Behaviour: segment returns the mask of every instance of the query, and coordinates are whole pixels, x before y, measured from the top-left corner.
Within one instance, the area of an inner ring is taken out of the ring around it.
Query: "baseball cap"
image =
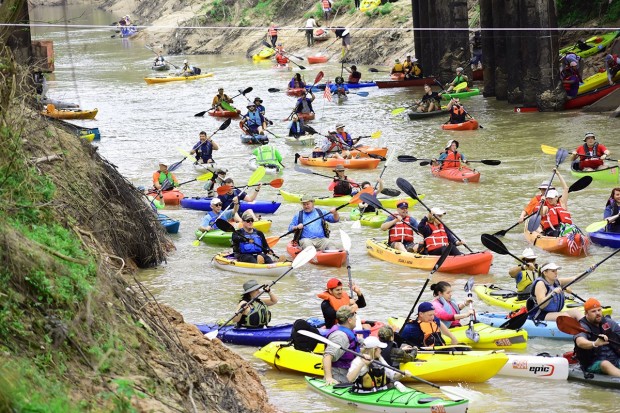
[[[336,129],[343,128],[345,127],[345,125],[341,123],[340,123],[336,125]]]
[[[327,290],[332,289],[342,285],[342,283],[339,279],[335,278],[332,278],[328,280],[326,287]]]
[[[404,201],[397,203],[397,208],[408,208],[409,206],[408,202]]]
[[[584,307],[585,311],[589,311],[596,308],[600,308],[602,307],[600,303],[597,299],[593,298],[590,298],[585,302]]]
[[[563,267],[559,266],[553,262],[552,262],[544,264],[541,268],[540,271],[543,272],[547,270],[555,270],[560,269]]]
[[[222,204],[222,202],[219,198],[215,197],[213,198],[212,198],[210,202],[210,206],[213,207],[213,206],[218,204]]]
[[[383,342],[380,341],[378,337],[373,336],[369,336],[364,339],[363,343],[363,347],[368,349],[377,348],[386,348],[387,344]]]
[[[418,313],[422,313],[430,311],[435,309],[434,308],[433,305],[429,302],[422,302],[418,307]]]
[[[339,322],[344,322],[348,319],[354,315],[354,313],[351,308],[351,307],[347,305],[343,305],[338,309],[336,313],[336,317]]]
[[[551,189],[547,191],[546,199],[547,198],[554,198],[559,197],[559,195],[558,191],[554,189]]]
[[[168,166],[168,162],[165,160],[159,160],[159,165],[163,165]]]
[[[461,73],[464,69],[461,67],[457,67],[456,71],[459,72],[460,71]]]
[[[583,138],[584,143],[587,139],[587,138],[592,137],[595,139],[596,139],[595,134],[592,132],[587,132],[585,135],[584,140]]]
[[[446,211],[440,207],[433,207],[435,208],[431,208],[431,213],[435,215],[442,215],[446,214]]]
[[[251,209],[247,209],[242,215],[242,220],[245,220],[249,218],[254,218],[254,214],[252,210]]]
[[[459,147],[459,142],[456,140],[449,140],[446,145],[445,148],[445,149],[449,149],[452,144],[455,143],[457,148]]]

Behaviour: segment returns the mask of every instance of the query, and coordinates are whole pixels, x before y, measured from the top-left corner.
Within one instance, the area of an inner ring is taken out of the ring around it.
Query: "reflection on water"
[[[506,228],[514,223],[540,181],[550,176],[554,160],[540,151],[541,144],[572,149],[580,144],[585,132],[591,130],[616,154],[620,151],[615,122],[605,117],[582,113],[514,113],[508,105],[479,97],[463,100],[467,110],[479,120],[484,129],[473,132],[447,132],[439,129],[442,118],[413,122],[404,117],[389,114],[393,108],[408,105],[422,94],[421,89],[374,89],[367,89],[369,97],[352,96],[344,105],[329,104],[318,92],[314,106],[318,116],[311,126],[324,133],[342,121],[353,136],[382,131],[380,140],[366,139],[366,144],[387,145],[399,154],[408,154],[423,158],[437,156],[449,139],[458,139],[463,153],[471,159],[501,159],[503,164],[494,167],[478,164],[482,175],[480,184],[459,184],[433,178],[427,168],[411,163],[391,162],[384,175],[386,186],[395,188],[396,177],[409,179],[428,206],[443,206],[448,212],[444,221],[474,250],[481,250],[480,234]],[[274,124],[271,131],[285,135],[287,117],[296,101],[282,92],[268,93],[267,88],[284,88],[293,73],[273,72],[270,63],[254,64],[240,54],[221,56],[189,56],[191,63],[216,76],[198,81],[148,85],[143,81],[155,56],[140,40],[119,40],[111,29],[61,31],[57,28],[35,30],[33,37],[54,39],[56,72],[49,79],[51,98],[80,102],[83,108],[99,108],[97,119],[82,124],[100,128],[103,137],[98,150],[134,183],[147,185],[159,159],[174,161],[183,159],[178,149],[189,150],[202,130],[213,133],[223,121],[219,118],[192,116],[210,107],[211,100],[221,85],[230,96],[251,85],[255,89],[247,97],[261,97]],[[173,209],[164,212],[182,222],[180,234],[171,236],[177,249],[161,267],[144,271],[139,275],[159,300],[179,310],[190,323],[230,318],[247,277],[213,269],[211,259],[220,249],[203,245],[192,247],[193,233],[203,214],[197,211]],[[359,312],[364,318],[379,319],[407,314],[429,273],[397,266],[371,258],[365,251],[366,238],[387,236],[379,230],[364,227],[356,232],[346,220],[334,228],[344,228],[354,241],[351,253],[352,279],[363,289],[369,306]],[[579,384],[494,378],[487,383],[470,386],[487,396],[471,406],[470,412],[504,412],[539,410],[542,404],[550,411],[610,411],[616,393]],[[320,314],[317,295],[331,276],[347,280],[346,269],[330,269],[308,265],[283,278],[274,289],[281,301],[274,309],[274,321],[281,322]],[[234,347],[260,370],[273,403],[285,410],[305,412],[349,412],[352,408],[317,396],[307,389],[300,376],[274,371],[251,356],[255,349]],[[239,185],[252,174],[246,164],[252,149],[241,144],[236,122],[213,138],[221,147],[214,158],[228,169]],[[619,288],[617,259],[608,262],[574,288],[583,297],[596,296],[619,311],[615,293]],[[280,139],[271,139],[285,158],[284,190],[325,195],[329,179],[293,172],[293,154],[309,150],[288,146]],[[569,207],[576,222],[583,227],[599,219],[611,188],[595,183],[587,190],[570,194]],[[592,247],[588,258],[554,257],[539,249],[540,262],[553,260],[562,266],[561,275],[576,275],[611,252],[607,248]],[[512,257],[496,255],[489,275],[475,276],[476,283],[491,283],[512,287],[506,269],[514,263]],[[274,221],[271,235],[284,234],[299,205],[283,204],[276,215],[267,217]],[[549,352],[556,355],[572,348],[572,343],[537,339],[531,341],[527,353]],[[511,252],[519,254],[527,245],[518,227],[502,239]],[[453,284],[457,301],[465,298],[463,287],[466,277],[436,273],[431,281],[445,280]],[[96,10],[87,10],[80,23],[109,24],[116,18]],[[322,69],[330,80],[340,74],[340,64],[324,64],[305,71],[309,81]],[[61,8],[35,9],[36,20],[62,19]],[[376,179],[380,171],[353,170],[347,173],[358,182]],[[187,160],[176,173],[182,182],[197,175]],[[204,196],[202,184],[196,182],[183,186],[186,196]],[[282,200],[274,188],[263,188],[258,199]],[[420,205],[411,211],[418,220],[425,212]],[[561,169],[569,184],[574,181],[564,164]],[[243,109],[247,101],[240,95],[234,104]],[[284,255],[285,238],[274,250]],[[184,56],[171,56],[170,60],[179,66]],[[483,303],[476,302],[478,311],[491,309]],[[72,8],[68,16],[79,16],[82,10]],[[375,75],[361,68],[366,79]],[[432,299],[428,289],[422,299]],[[319,172],[332,174],[328,168]]]

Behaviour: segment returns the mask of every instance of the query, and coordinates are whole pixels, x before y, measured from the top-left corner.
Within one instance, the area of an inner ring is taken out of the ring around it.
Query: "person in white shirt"
[[[314,45],[314,39],[313,34],[315,26],[316,27],[318,27],[316,20],[312,17],[310,17],[306,22],[306,34],[307,46],[309,47]]]

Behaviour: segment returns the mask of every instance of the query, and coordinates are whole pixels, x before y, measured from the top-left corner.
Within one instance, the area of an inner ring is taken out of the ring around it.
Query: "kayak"
[[[388,246],[386,241],[381,241],[375,238],[366,240],[367,252],[374,257],[391,263],[428,271],[432,270],[440,256],[433,255],[423,255],[399,251]],[[488,274],[493,258],[492,254],[488,251],[466,254],[458,256],[449,256],[439,269],[438,271],[447,273],[477,275],[480,274]]]
[[[327,56],[318,55],[314,56],[308,56],[307,59],[310,65],[311,64],[315,64],[326,63],[329,59],[329,57]]]
[[[355,158],[351,159],[329,158],[325,158],[320,157],[316,158],[312,158],[305,156],[300,156],[299,159],[300,163],[304,165],[320,167],[330,167],[332,168],[338,165],[341,165],[349,169],[375,169],[378,165],[381,159],[369,158]]]
[[[358,9],[362,12],[370,11],[374,9],[382,4],[382,0],[362,0]]]
[[[394,81],[400,81],[404,80],[404,73],[394,73],[390,75],[390,79]]]
[[[340,206],[350,201],[352,197],[350,196],[342,196],[338,197],[316,197],[314,203],[316,206],[333,206],[335,207]],[[394,198],[378,198],[384,208],[395,208],[399,202],[405,201],[409,203],[411,209],[418,201],[409,197],[401,198],[392,197]],[[280,189],[280,194],[285,202],[300,203],[301,201],[302,194],[296,194],[284,191],[285,190]],[[425,194],[418,195],[419,199],[424,199]]]
[[[578,89],[578,96],[585,93],[608,85],[607,72],[603,71],[604,72],[599,72],[585,79]],[[613,77],[612,81],[616,82],[620,81],[620,71]]]
[[[463,413],[468,412],[469,401],[464,399],[454,401],[433,396],[403,385],[370,393],[360,393],[353,391],[352,385],[345,387],[341,385],[328,385],[324,380],[310,377],[304,378],[311,389],[331,399],[335,399],[361,410],[380,412],[430,412]]]
[[[418,78],[395,81],[396,80],[384,81],[375,81],[377,87],[380,88],[410,87],[421,87],[427,84],[431,85],[435,83],[435,77],[432,76],[428,77]]]
[[[315,143],[315,139],[314,135],[303,135],[298,138],[296,138],[292,136],[285,136],[285,143],[292,145],[310,146],[314,146]]]
[[[471,169],[465,166],[460,167],[462,168],[455,168],[441,169],[438,167],[431,167],[431,171],[434,176],[445,179],[458,182],[464,182],[466,183],[471,182],[475,183],[479,182],[480,178],[480,172],[476,171],[475,169]]]
[[[216,268],[240,274],[278,277],[289,271],[292,267],[292,262],[278,262],[271,264],[257,264],[237,261],[234,257],[234,254],[228,255],[225,253],[220,253],[214,257],[213,264]]]
[[[291,71],[292,69],[292,67],[287,63],[285,64],[277,64],[272,67],[274,70],[283,71]]]
[[[614,248],[620,248],[620,233],[606,232],[603,229],[598,231],[589,233],[588,234],[592,242],[598,245]]]
[[[280,207],[281,203],[273,201],[254,201],[252,202],[240,201],[239,212],[244,212],[245,210],[252,209],[255,213],[272,214]],[[188,197],[181,200],[181,206],[184,208],[206,211],[211,211],[210,202],[212,198],[208,197]]]
[[[301,113],[297,113],[299,119],[306,121],[314,120],[315,118],[315,113],[313,112],[305,113],[299,112]]]
[[[250,135],[248,134],[241,134],[240,137],[242,143],[247,144],[252,144],[261,145],[269,143],[269,140],[268,136],[259,134]]]
[[[360,208],[355,208],[350,212],[349,219],[352,221],[360,221],[360,225],[376,228],[380,228],[381,224],[385,222],[387,215],[382,211],[378,210],[374,212],[368,212],[360,214]]]
[[[275,49],[274,49],[270,47],[264,47],[263,49],[256,54],[252,56],[253,61],[257,61],[266,60],[270,59],[275,53]]]
[[[153,84],[170,82],[177,81],[185,81],[194,80],[211,77],[215,74],[211,73],[205,73],[207,74],[194,75],[190,75],[186,76],[178,75],[159,76],[145,77],[144,79],[147,84]]]
[[[522,378],[528,378],[552,380],[567,380],[569,373],[569,365],[568,360],[564,357],[543,355],[544,353],[536,356],[532,355],[524,355],[508,354],[509,360],[498,373],[498,376],[506,376]]]
[[[455,336],[460,344],[468,345],[477,350],[490,350],[507,349],[514,350],[527,348],[528,333],[524,330],[512,330],[494,327],[480,322],[473,323],[474,329],[479,335],[479,341],[476,342],[467,337],[466,333],[470,325],[462,325],[464,326],[450,328],[450,332]],[[400,331],[404,322],[404,318],[396,318],[392,317],[388,319],[388,325],[392,327],[395,331]]]
[[[562,332],[558,329],[555,321],[542,321],[536,322],[528,318],[524,325],[521,328],[528,332],[528,338],[539,337],[568,340],[572,340],[573,336]],[[482,313],[477,313],[476,317],[479,321],[492,326],[499,327],[508,320],[508,313],[494,313],[484,312]]]
[[[151,66],[151,70],[156,71],[168,71],[170,70],[170,66],[166,63],[162,65],[153,65]]]
[[[522,299],[518,299],[517,293],[515,291],[503,289],[492,284],[490,285],[475,285],[473,290],[482,301],[489,305],[503,308],[510,311],[514,311],[526,306],[526,300]],[[563,310],[576,309],[583,311],[583,307],[582,304],[575,301],[567,296],[565,300],[565,305]],[[613,309],[609,306],[603,306],[603,315],[611,315]]]
[[[264,166],[266,174],[273,175],[283,172],[283,168],[277,165],[273,164],[265,164],[259,165],[257,161],[255,156],[253,156],[249,159],[248,164],[248,166],[250,170],[254,171],[255,170],[260,166]]]
[[[407,113],[410,120],[416,120],[421,119],[438,116],[441,115],[445,115],[449,116],[449,111],[445,109],[441,109],[443,110],[437,110],[429,112],[417,112],[410,111]]]
[[[537,247],[549,252],[578,257],[582,255],[586,255],[590,241],[587,235],[577,233],[559,237],[551,237],[529,232],[526,224],[524,227],[524,236],[527,241]]]
[[[346,251],[342,250],[327,250],[323,251],[317,251],[316,255],[309,261],[316,265],[319,265],[333,267],[341,267],[345,264],[347,255]],[[290,256],[294,258],[299,254],[302,250],[299,245],[291,241],[287,245],[287,251]]]
[[[585,93],[581,95],[578,95],[571,99],[566,101],[564,105],[564,110],[577,109],[594,103],[598,100],[620,88],[620,84],[615,84],[613,85],[607,85],[591,91]]]
[[[502,352],[460,352],[452,354],[425,352],[418,352],[416,360],[412,362],[400,364],[400,369],[409,371],[417,377],[434,382],[462,382],[479,383],[484,382],[496,375],[508,360],[508,356]],[[297,350],[286,342],[274,341],[256,351],[253,356],[282,371],[295,372],[317,376],[323,376],[322,361],[322,355],[324,351],[324,344],[319,343],[313,352],[308,352]],[[467,353],[480,353],[473,356]],[[405,378],[401,380],[416,381]]]
[[[450,93],[446,93],[442,94],[442,98],[445,100],[449,100],[453,98],[463,98],[468,97],[475,96],[480,94],[480,89],[476,88],[467,89],[467,87],[465,90],[457,92]]]
[[[304,96],[306,92],[306,88],[291,88],[289,87],[286,92],[287,95],[292,96],[301,97],[299,96]]]
[[[257,346],[264,346],[274,341],[286,341],[290,339],[293,325],[292,323],[285,323],[263,328],[246,328],[229,325],[222,327],[216,323],[209,323],[207,324],[197,324],[196,327],[204,334],[210,333],[211,331],[218,330],[217,338],[224,342],[238,345]],[[311,325],[318,328],[324,325],[324,320],[320,318],[312,318],[305,320]]]
[[[565,55],[569,53],[574,53],[579,56],[584,58],[595,54],[604,50],[620,33],[620,31],[613,31],[605,34],[593,36],[585,40],[585,44],[589,47],[582,50],[577,43],[560,49],[559,52],[561,56]]]
[[[593,171],[582,171],[576,170],[571,167],[571,172],[572,176],[579,178],[586,176],[591,176],[593,180],[594,180],[611,184],[617,184],[620,182],[619,173],[620,166],[612,166],[607,168]]]
[[[172,219],[167,216],[163,214],[158,214],[158,219],[161,225],[165,228],[168,233],[174,234],[178,233],[178,232],[180,225],[180,221]]]
[[[184,200],[184,195],[179,189],[175,188],[176,189],[162,191],[159,197],[161,200],[162,196],[165,204],[166,205],[171,206],[175,206],[180,204]],[[150,190],[147,194],[147,196],[151,196],[155,197],[157,194],[157,190]]]
[[[344,85],[346,86],[350,89],[354,89],[372,87],[377,87],[376,82],[372,81],[362,81],[357,83],[353,83],[345,82]],[[325,90],[325,88],[326,84],[316,84],[312,89],[313,92],[321,92]]]
[[[219,109],[215,109],[217,110],[208,111],[207,113],[211,116],[215,117],[232,118],[236,118],[240,116],[242,111],[238,110],[234,111],[230,111]]]
[[[196,230],[195,233],[196,238],[209,245],[217,245],[221,246],[230,247],[231,243],[232,233],[219,230],[213,230],[208,232],[202,237],[203,232],[199,230]],[[259,220],[254,222],[254,228],[262,232],[267,232],[271,230],[272,220]],[[235,224],[236,228],[239,229],[241,224]]]
[[[56,119],[94,119],[98,113],[98,109],[89,110],[73,109],[58,109],[52,104],[48,104],[45,110],[41,111],[41,114],[48,117]]]
[[[607,388],[620,389],[620,377],[615,377],[601,374],[587,373],[587,377],[584,377],[584,374],[579,365],[574,365],[569,368],[568,379],[570,381],[575,381],[601,387]]]
[[[219,169],[217,164],[215,162],[211,163],[202,163],[202,161],[200,162],[201,163],[197,162],[192,163],[195,172],[202,174],[209,172],[211,172],[215,174],[218,169]]]
[[[388,147],[372,147],[364,145],[361,146],[357,146],[353,149],[348,152],[354,157],[359,158],[367,157],[370,155],[375,155],[383,157],[386,157],[388,151]]]
[[[326,41],[330,36],[330,32],[326,30],[319,28],[317,28],[313,33],[313,37],[315,41]]]
[[[450,123],[446,124],[442,124],[441,127],[444,130],[464,131],[471,130],[475,130],[479,128],[479,124],[477,120],[473,119],[470,119],[462,123],[452,124]]]

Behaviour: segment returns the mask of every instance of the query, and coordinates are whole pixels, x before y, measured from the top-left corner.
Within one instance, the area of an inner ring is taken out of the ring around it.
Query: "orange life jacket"
[[[442,163],[441,169],[445,169],[458,168],[462,165],[460,162],[462,158],[462,155],[457,151],[455,152],[449,151],[448,154]]]
[[[431,235],[425,238],[426,247],[429,252],[442,247],[449,244],[449,239],[447,234],[444,228],[443,224],[435,224],[428,222],[426,223],[432,231]]]
[[[390,228],[388,233],[389,237],[389,243],[396,242],[410,243],[414,241],[414,231],[410,226],[405,223],[410,223],[410,217],[408,216],[402,220],[404,221],[396,224]]]
[[[568,224],[572,224],[572,219],[570,213],[566,210],[558,203],[557,205],[549,208],[548,212],[544,218],[541,222],[541,225],[544,230],[551,228],[556,228],[562,223]]]
[[[442,345],[443,343],[439,327],[435,321],[429,322],[422,322],[418,321],[420,328],[424,335],[423,345],[433,347],[436,345]],[[432,339],[428,339],[432,337]]]
[[[326,291],[325,291],[318,294],[317,295],[318,298],[329,301],[332,308],[336,311],[344,305],[350,305],[350,298],[344,290],[340,299],[337,298],[333,295]]]
[[[276,60],[278,64],[283,65],[287,64],[289,61],[289,59],[285,56],[279,53],[277,54],[276,55]]]
[[[272,27],[269,27],[268,32],[269,36],[273,36],[271,37],[277,36],[277,30],[274,26],[270,26]]]

